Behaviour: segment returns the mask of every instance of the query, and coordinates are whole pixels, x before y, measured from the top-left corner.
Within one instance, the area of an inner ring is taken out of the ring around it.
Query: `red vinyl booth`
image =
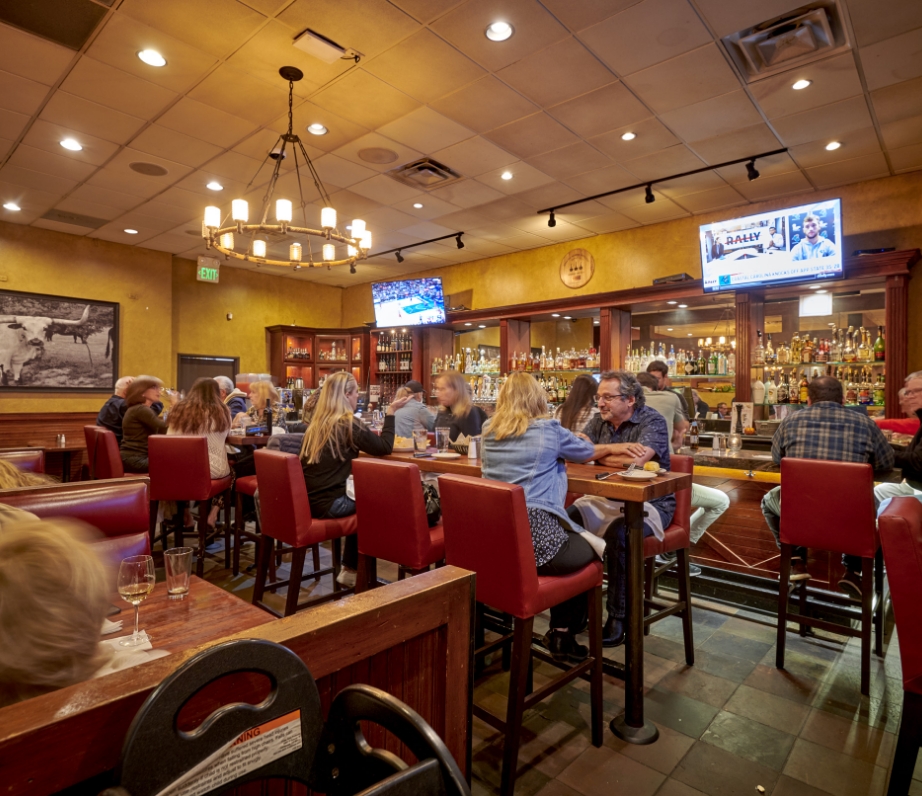
[[[22,471],[41,474],[45,473],[45,457],[43,449],[7,449],[5,450],[0,450],[0,458],[8,462],[13,465],[18,469]]]

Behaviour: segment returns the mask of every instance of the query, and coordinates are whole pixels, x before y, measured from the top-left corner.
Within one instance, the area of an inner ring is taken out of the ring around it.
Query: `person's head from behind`
[[[636,374],[636,378],[642,387],[655,391],[658,389],[658,382],[656,376],[651,372],[641,372]]]
[[[422,384],[415,380],[410,380],[399,390],[395,397],[397,398],[404,397],[410,398],[420,402],[424,402],[424,389]],[[405,390],[405,392],[400,391]]]
[[[642,387],[633,374],[622,370],[602,371],[599,385],[598,402],[599,409],[602,419],[610,423],[616,428],[631,417],[635,411],[646,404]]]
[[[134,380],[134,377],[130,376],[126,376],[117,380],[115,384],[114,393],[117,397],[125,398],[126,394],[128,388]]]
[[[57,479],[44,474],[29,472],[18,468],[8,460],[0,459],[0,489],[12,489],[29,486],[40,486],[55,483]]]
[[[216,431],[226,431],[231,425],[230,411],[222,402],[218,385],[215,379],[205,377],[196,380],[186,397],[175,406],[169,416],[169,426],[182,434],[203,434]]]
[[[435,388],[436,397],[440,406],[450,409],[453,417],[464,417],[469,413],[472,406],[469,386],[461,373],[454,371],[443,371],[436,377]]]
[[[844,404],[844,394],[842,384],[839,380],[830,376],[821,376],[809,382],[807,390],[808,398],[808,404],[811,405],[822,402],[831,402],[839,404]]]
[[[338,372],[327,377],[321,390],[307,431],[304,436],[300,456],[309,463],[317,463],[324,449],[329,445],[335,458],[344,460],[346,449],[353,446],[352,428],[358,399],[358,386],[355,378],[350,373]]]
[[[495,411],[484,432],[498,440],[508,437],[517,437],[525,433],[531,421],[548,416],[547,394],[534,377],[524,372],[515,372],[508,376],[499,393]]]
[[[216,376],[214,379],[218,386],[221,400],[223,400],[234,391],[235,387],[234,383],[228,376]]]
[[[138,376],[128,387],[125,397],[126,405],[130,407],[141,404],[149,406],[160,400],[161,390],[163,385],[159,379],[149,376]]]
[[[594,404],[598,390],[598,384],[592,376],[581,374],[574,379],[566,399],[560,410],[560,422],[564,427],[572,430],[574,425],[579,417],[586,409]]]
[[[270,401],[270,406],[278,402],[280,398],[279,394],[271,381],[265,380],[261,380],[249,384],[249,397],[252,405],[260,410],[266,409],[266,401]]]
[[[654,376],[657,384],[656,389],[661,390],[666,389],[668,382],[668,377],[669,373],[667,364],[660,360],[654,360],[648,364],[646,371]]]
[[[106,569],[87,542],[93,537],[87,526],[67,519],[32,520],[5,525],[0,533],[0,652],[0,706],[73,684],[89,678],[107,660],[99,645],[102,623],[107,613],[110,585]]]

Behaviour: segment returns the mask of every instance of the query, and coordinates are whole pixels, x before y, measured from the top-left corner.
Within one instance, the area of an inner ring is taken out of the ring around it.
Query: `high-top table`
[[[618,469],[584,464],[567,464],[568,491],[584,495],[593,495],[623,502],[627,529],[628,588],[627,592],[626,665],[605,659],[605,670],[625,680],[625,712],[612,720],[610,726],[613,732],[625,741],[636,744],[653,743],[658,737],[657,727],[644,719],[643,693],[644,585],[643,531],[644,503],[691,486],[692,475],[684,473],[666,473],[651,481],[629,482],[614,475],[605,480],[597,480],[596,475]],[[428,457],[416,459],[413,453],[395,453],[382,458],[415,463],[424,472],[481,477],[481,461],[463,455],[457,459],[435,459]]]

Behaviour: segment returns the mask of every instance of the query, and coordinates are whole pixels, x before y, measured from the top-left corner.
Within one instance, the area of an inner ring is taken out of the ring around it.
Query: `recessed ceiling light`
[[[833,141],[826,145],[825,149],[828,151],[833,151],[838,149],[842,146],[841,142]]]
[[[668,327],[667,326],[667,331],[674,331],[674,328]]]
[[[71,151],[81,151],[83,148],[81,144],[72,138],[67,138],[60,142],[61,146]]]
[[[127,228],[123,230],[123,231],[128,234],[133,235],[138,234],[138,230]]]
[[[482,328],[480,329],[486,328],[486,325],[481,324],[478,328]]]
[[[688,333],[687,336],[691,337],[693,336],[692,333]]]
[[[505,180],[507,181],[512,179],[513,178],[513,174],[512,173],[508,171],[504,171],[501,175],[501,179]]]
[[[628,141],[632,140],[636,138],[636,134],[632,132],[626,132],[621,136],[623,140]]]
[[[560,317],[560,315],[556,313],[553,313],[551,317],[556,317],[554,318]]]
[[[566,319],[568,320],[572,319],[572,316],[563,316],[565,320]]]
[[[812,84],[812,81],[806,79],[802,79],[795,82],[791,87],[795,90],[801,90],[806,88]]]
[[[817,289],[816,294],[827,294],[829,291],[825,289],[821,289],[823,290],[818,290]]]
[[[674,305],[678,303],[675,301],[667,301],[668,306],[669,305]]]
[[[16,212],[21,210],[20,206],[14,202],[10,201],[3,204],[3,208],[9,211]]]
[[[686,304],[679,304],[678,307],[681,308],[686,308],[689,306]]]
[[[324,135],[328,133],[328,129],[323,125],[319,123],[313,123],[307,127],[307,130],[310,134],[318,136]]]
[[[212,182],[207,183],[206,187],[210,190],[215,191],[222,191],[224,186],[215,181],[210,181]]]
[[[498,21],[489,25],[485,30],[485,34],[488,39],[495,42],[505,41],[511,37],[514,31],[513,27],[508,23],[504,21]]]
[[[417,209],[421,209],[423,208],[423,204],[418,202],[413,204],[413,207]]]
[[[166,65],[167,61],[160,53],[152,49],[146,49],[137,53],[140,60],[149,65],[155,67],[162,67]]]
[[[818,285],[813,285],[809,286],[809,289],[813,290],[817,290],[821,288],[823,286],[820,284],[816,284]]]
[[[466,322],[464,325],[468,327],[473,325],[472,324],[471,322],[470,322]]]

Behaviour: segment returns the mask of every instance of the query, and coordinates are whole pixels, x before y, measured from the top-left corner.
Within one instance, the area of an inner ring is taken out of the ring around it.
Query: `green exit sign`
[[[219,283],[219,269],[220,265],[218,259],[201,256],[199,255],[197,263],[196,276],[197,281]]]

